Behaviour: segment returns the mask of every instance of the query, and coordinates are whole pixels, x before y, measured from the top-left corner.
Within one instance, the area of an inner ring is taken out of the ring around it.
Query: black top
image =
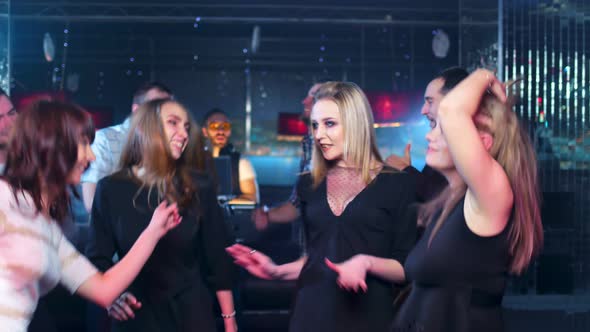
[[[510,260],[508,238],[508,226],[498,235],[490,237],[481,237],[472,232],[467,226],[463,212],[464,197],[453,209],[434,237],[428,248],[428,242],[435,223],[431,222],[424,234],[409,255],[405,264],[406,277],[413,282],[411,291],[396,317],[392,331],[464,332],[487,331],[502,331],[501,303],[506,281]]]
[[[316,189],[312,188],[311,174],[304,174],[299,178],[297,190],[307,241],[308,259],[301,272],[298,282],[298,289],[289,331],[321,332],[344,331],[386,331],[393,317],[393,301],[398,289],[390,282],[368,275],[366,279],[368,287],[367,293],[355,293],[340,289],[336,282],[337,274],[325,266],[324,257],[338,263],[344,261],[357,254],[366,254],[386,258],[393,258],[403,263],[416,238],[415,221],[406,217],[408,205],[414,200],[414,184],[410,175],[387,167],[364,189],[351,201],[340,216],[335,216],[327,203],[326,179]]]
[[[403,170],[415,177],[417,196],[418,200],[423,203],[429,201],[434,198],[437,194],[441,192],[447,184],[447,182],[443,175],[426,164],[421,172],[412,166],[408,166]]]
[[[114,329],[121,331],[195,331],[198,325],[199,331],[215,331],[210,290],[228,290],[232,288],[233,263],[224,250],[231,242],[211,183],[205,175],[195,174],[195,183],[198,188],[198,195],[190,207],[180,211],[182,222],[163,237],[129,289],[142,303],[142,308],[136,312],[136,318],[125,322],[114,324]],[[139,192],[141,185],[127,168],[99,181],[97,187],[91,214],[90,236],[86,251],[88,258],[100,269],[104,271],[113,265],[113,256],[116,252],[119,258],[125,256],[141,233],[149,223],[158,204],[157,192],[153,191],[148,199],[149,188],[144,188]]]

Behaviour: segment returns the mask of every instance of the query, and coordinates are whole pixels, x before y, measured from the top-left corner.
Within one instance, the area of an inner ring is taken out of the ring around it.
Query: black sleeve
[[[111,225],[111,219],[107,191],[108,185],[105,179],[98,181],[91,211],[91,217],[88,240],[86,247],[85,254],[90,261],[100,270],[104,272],[114,265],[112,259],[116,249],[114,234]]]
[[[306,202],[309,198],[310,190],[311,192],[313,183],[311,173],[305,173],[298,176],[295,188],[295,190],[297,197],[298,204],[294,206],[299,207],[302,202]]]
[[[421,203],[427,202],[436,196],[444,187],[446,185],[446,181],[442,175],[433,169],[426,165],[422,172],[411,166],[406,167],[403,171],[407,173],[413,177],[415,182],[416,190],[416,196],[417,200]]]
[[[432,199],[446,187],[447,181],[442,174],[427,165],[426,165],[422,171],[421,183],[419,185],[422,187],[417,187],[421,194],[424,202],[428,201]]]
[[[415,179],[410,175],[406,173],[401,173],[396,175],[395,187],[397,187],[397,195],[392,195],[396,200],[390,203],[396,208],[392,213],[396,218],[396,226],[394,232],[394,237],[392,251],[392,257],[403,265],[407,256],[414,246],[417,238],[417,230],[416,221],[413,217],[412,209],[414,208],[416,195],[415,194],[416,188]]]
[[[417,176],[421,174],[417,169],[410,165],[403,169],[403,172],[405,172],[413,176]]]
[[[299,181],[299,177],[298,177],[294,186],[293,187],[291,194],[288,200],[293,206],[298,207],[299,207],[299,201],[300,203],[299,196],[297,189]]]
[[[202,213],[200,217],[199,244],[203,254],[204,264],[206,268],[207,280],[213,290],[231,290],[235,279],[235,268],[230,256],[226,253],[225,248],[233,244],[230,234],[225,223],[222,211],[217,201],[216,195],[212,183],[208,181],[199,181],[199,203]]]

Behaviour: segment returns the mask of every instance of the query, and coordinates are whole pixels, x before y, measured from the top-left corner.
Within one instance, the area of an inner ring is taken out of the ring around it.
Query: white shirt
[[[82,176],[81,182],[98,183],[99,180],[117,171],[122,151],[127,139],[130,126],[130,118],[127,118],[123,123],[113,126],[101,129],[96,132],[94,141],[91,148],[96,157],[95,161],[91,163],[89,167]]]
[[[42,215],[37,214],[29,194],[22,193],[18,195],[18,205],[14,197],[10,185],[4,181],[0,180],[0,331],[25,332],[37,305],[39,297],[47,293],[59,283],[73,293],[89,278],[98,272],[96,268],[82,255],[75,248],[64,236],[57,222]]]
[[[248,159],[244,158],[240,158],[239,163],[239,180],[242,181],[247,180],[256,179],[256,174],[254,169],[251,163]]]

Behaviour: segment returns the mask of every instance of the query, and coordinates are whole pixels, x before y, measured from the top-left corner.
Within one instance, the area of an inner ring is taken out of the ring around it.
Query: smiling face
[[[329,99],[323,99],[316,102],[312,108],[311,117],[312,133],[316,144],[322,153],[323,157],[327,160],[332,161],[342,161],[344,152],[344,131],[341,116],[337,104],[333,101]]]
[[[76,163],[73,168],[69,173],[67,182],[72,185],[76,185],[80,183],[81,177],[84,172],[87,168],[90,162],[92,162],[96,159],[91,147],[88,137],[83,136],[78,143],[77,159]]]
[[[167,102],[162,105],[160,113],[160,119],[161,119],[165,135],[165,143],[168,144],[171,155],[174,160],[178,160],[180,158],[186,147],[188,142],[188,135],[190,128],[190,124],[187,112],[181,105],[173,102]]]
[[[426,155],[426,164],[439,171],[443,171],[449,169],[454,168],[454,164],[451,155],[449,151],[447,142],[438,123],[437,119],[430,120],[431,126],[431,130],[427,133],[426,138],[428,142],[428,147]]]

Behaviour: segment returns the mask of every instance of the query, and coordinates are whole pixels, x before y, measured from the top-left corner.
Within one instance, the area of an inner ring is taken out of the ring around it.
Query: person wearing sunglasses
[[[203,134],[208,140],[208,148],[214,158],[224,155],[230,156],[232,163],[232,168],[233,174],[238,174],[236,181],[232,184],[236,190],[237,197],[231,203],[258,203],[259,199],[259,193],[255,170],[249,160],[242,157],[229,141],[232,133],[232,125],[226,113],[220,109],[214,108],[206,114],[203,120]]]

